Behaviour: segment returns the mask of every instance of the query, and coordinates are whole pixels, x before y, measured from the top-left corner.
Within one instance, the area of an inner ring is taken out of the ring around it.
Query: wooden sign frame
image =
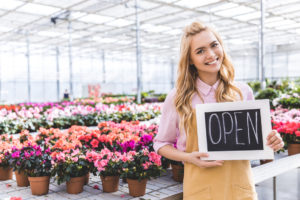
[[[266,145],[266,140],[267,136],[272,130],[271,126],[270,107],[268,98],[263,100],[243,101],[234,102],[218,103],[196,104],[197,129],[198,139],[199,152],[205,152],[209,154],[209,158],[202,158],[202,160],[245,160],[268,159],[274,159],[274,151],[270,147]],[[262,139],[263,145],[261,150],[228,150],[208,151],[208,145],[206,127],[205,113],[220,112],[226,112],[246,110],[252,110],[254,109],[259,109],[260,113],[261,123]]]

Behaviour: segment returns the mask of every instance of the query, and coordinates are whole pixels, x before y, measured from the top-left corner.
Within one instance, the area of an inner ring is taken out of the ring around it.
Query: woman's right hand
[[[204,168],[213,167],[222,166],[224,162],[223,160],[217,160],[211,161],[201,160],[202,157],[208,157],[210,156],[206,153],[196,152],[192,152],[188,154],[187,162],[191,163],[199,167]]]

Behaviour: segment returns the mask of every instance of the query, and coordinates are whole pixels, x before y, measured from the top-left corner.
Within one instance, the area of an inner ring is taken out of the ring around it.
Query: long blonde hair
[[[193,96],[197,93],[203,102],[203,99],[199,93],[196,87],[196,81],[198,77],[198,72],[194,65],[191,65],[191,46],[191,38],[195,35],[203,31],[207,30],[212,32],[215,36],[221,45],[223,47],[223,43],[218,33],[211,28],[206,26],[199,22],[194,22],[187,26],[186,26],[181,40],[180,55],[178,70],[178,77],[176,83],[175,106],[180,118],[180,129],[184,129],[188,134],[188,124],[192,117],[193,109],[191,104]],[[234,75],[234,68],[228,56],[223,48],[223,52],[224,56],[222,64],[219,71],[219,78],[220,82],[216,90],[215,97],[217,102],[230,102],[238,100],[238,94],[241,100],[243,98],[240,89],[233,85]]]

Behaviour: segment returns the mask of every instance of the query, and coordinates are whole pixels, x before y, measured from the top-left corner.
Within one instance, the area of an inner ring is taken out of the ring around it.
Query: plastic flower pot
[[[12,179],[12,172],[13,172],[12,168],[8,167],[7,168],[1,167],[0,168],[0,180],[2,181]]]
[[[290,155],[294,155],[300,153],[300,144],[290,144],[289,142],[288,147],[288,153],[289,157]]]
[[[30,183],[30,187],[31,189],[32,195],[43,195],[48,194],[49,188],[50,176],[44,176],[40,177],[28,177]]]
[[[88,173],[87,172],[85,181],[84,185],[86,185],[90,182],[89,181],[90,174]]]
[[[184,167],[180,165],[171,164],[172,168],[173,178],[172,176],[173,180],[175,180],[177,182],[183,182],[184,171]]]
[[[146,189],[147,179],[142,179],[141,181],[133,179],[127,178],[128,185],[129,189],[129,195],[135,197],[137,197],[145,195],[146,191]]]
[[[118,191],[119,185],[119,176],[100,176],[101,178],[103,190],[103,192],[105,192],[109,193]]]
[[[67,184],[67,193],[72,194],[77,194],[82,192],[83,191],[83,187],[86,179],[86,175],[79,177],[75,177],[71,178],[68,182],[67,180],[66,186]]]
[[[29,182],[27,175],[24,174],[24,171],[20,171],[20,173],[17,171],[15,171],[16,180],[17,182],[17,186],[22,187],[26,187],[30,185]]]

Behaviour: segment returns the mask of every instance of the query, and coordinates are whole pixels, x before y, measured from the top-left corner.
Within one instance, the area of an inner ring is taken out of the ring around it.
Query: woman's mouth
[[[216,58],[216,59],[210,62],[206,62],[205,65],[212,65],[216,63],[218,63],[216,62],[220,59],[218,58]]]

